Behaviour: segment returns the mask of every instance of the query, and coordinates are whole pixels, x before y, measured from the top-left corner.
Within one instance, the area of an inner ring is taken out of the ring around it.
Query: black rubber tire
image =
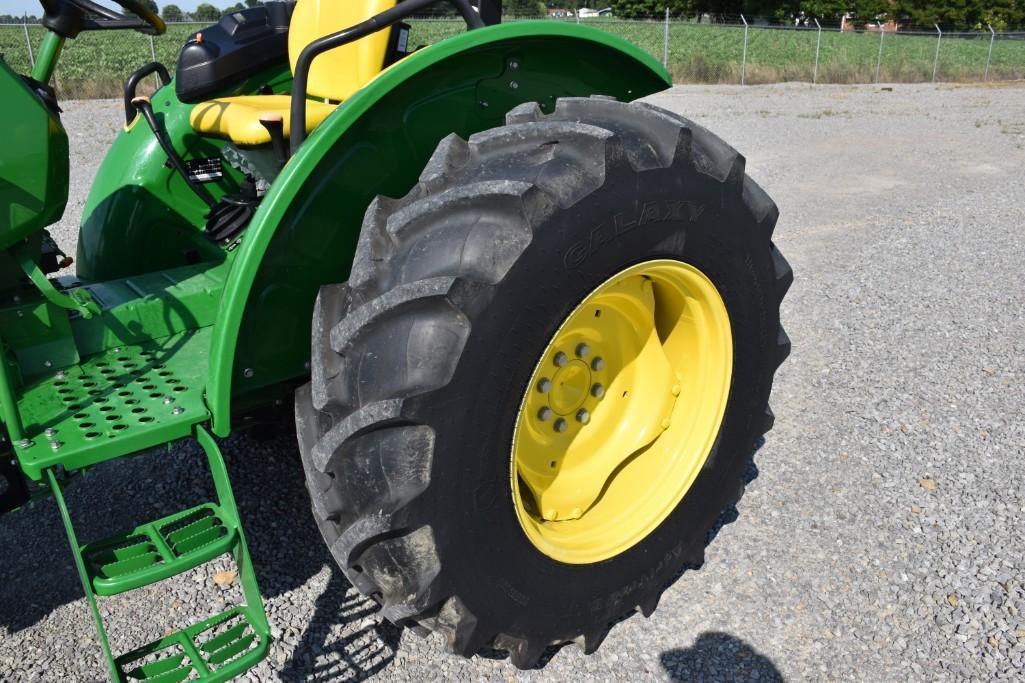
[[[453,135],[442,141],[414,188],[401,200],[378,197],[367,210],[349,283],[322,287],[313,318],[312,381],[297,392],[296,421],[314,514],[335,559],[354,586],[379,601],[388,620],[442,632],[451,651],[470,657],[485,646],[507,652],[518,668],[534,667],[548,647],[574,640],[591,653],[615,621],[636,610],[650,615],[665,587],[686,568],[702,564],[706,535],[723,509],[738,501],[755,441],[773,425],[768,402],[774,371],[789,352],[789,342],[779,322],[779,304],[792,280],[792,271],[770,240],[778,212],[773,202],[744,172],[744,158],[702,127],[651,105],[585,97],[559,100],[551,116],[530,103],[509,112],[506,125],[463,140]],[[589,565],[562,564],[542,554],[528,541],[515,515],[509,482],[510,442],[520,400],[538,357],[561,322],[592,289],[624,267],[653,258],[673,258],[696,265],[717,285],[727,307],[734,336],[734,372],[730,398],[719,437],[699,477],[675,511],[643,541],[609,560]]]

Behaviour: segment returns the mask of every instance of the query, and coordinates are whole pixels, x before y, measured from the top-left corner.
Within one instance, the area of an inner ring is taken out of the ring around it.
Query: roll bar
[[[306,104],[308,79],[313,60],[322,53],[355,41],[388,27],[401,20],[406,18],[427,7],[443,1],[452,4],[458,11],[466,23],[468,30],[484,27],[485,22],[469,0],[404,0],[394,7],[378,14],[358,24],[312,41],[301,52],[294,68],[290,107],[290,154],[295,155],[306,136]]]

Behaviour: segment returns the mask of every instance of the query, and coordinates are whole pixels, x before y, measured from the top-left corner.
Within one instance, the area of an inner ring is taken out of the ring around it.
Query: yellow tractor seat
[[[190,115],[190,123],[196,132],[224,137],[239,145],[249,146],[271,143],[271,135],[260,121],[261,115],[272,114],[280,115],[283,122],[283,132],[286,139],[290,134],[290,95],[255,95],[220,98],[199,103],[193,109]],[[306,134],[310,133],[318,125],[338,106],[307,99]]]
[[[282,116],[285,137],[290,134],[290,95],[255,95],[218,98],[196,104],[190,115],[190,123],[196,132],[228,138],[236,144],[248,146],[270,143],[272,137],[260,121],[261,115],[273,114]],[[340,103],[379,74],[385,66],[389,41],[389,30],[383,30],[322,54],[315,59],[309,73],[307,92],[310,96]],[[352,26],[395,6],[397,0],[298,0],[289,23],[288,48],[290,68],[294,69],[301,51],[312,41]],[[338,105],[307,100],[306,133],[312,132]]]

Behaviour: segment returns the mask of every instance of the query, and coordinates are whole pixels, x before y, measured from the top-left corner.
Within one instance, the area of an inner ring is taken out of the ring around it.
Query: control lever
[[[283,167],[288,159],[288,154],[285,143],[283,128],[283,118],[281,114],[269,112],[260,115],[259,120],[261,124],[268,132],[271,138],[272,147],[280,166]]]

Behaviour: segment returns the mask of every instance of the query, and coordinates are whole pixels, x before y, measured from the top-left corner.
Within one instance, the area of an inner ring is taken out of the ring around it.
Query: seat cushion
[[[290,135],[290,112],[291,98],[287,95],[256,95],[219,98],[199,103],[193,109],[190,115],[190,123],[197,133],[226,137],[236,144],[249,146],[269,143],[272,138],[260,121],[260,115],[268,113],[280,114],[282,118],[285,138]],[[308,134],[335,110],[337,105],[307,100],[305,128]]]

